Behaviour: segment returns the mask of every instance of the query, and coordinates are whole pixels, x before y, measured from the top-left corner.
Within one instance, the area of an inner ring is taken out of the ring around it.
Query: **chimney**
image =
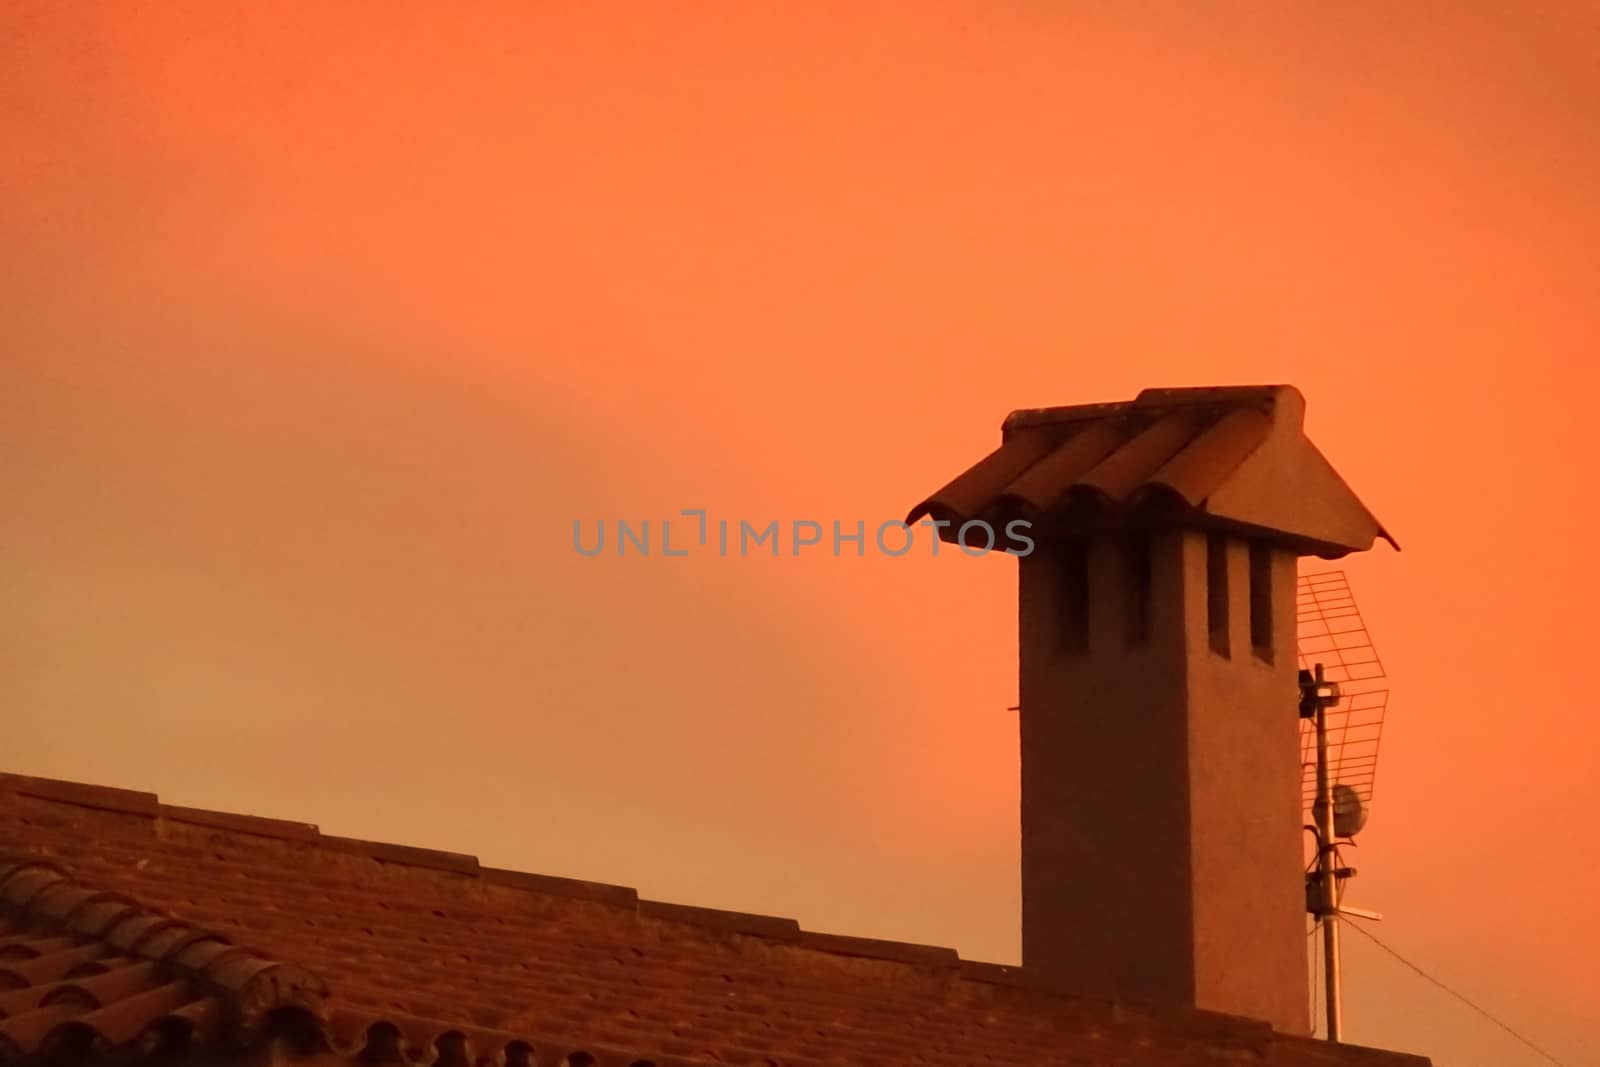
[[[1082,991],[1130,1000],[1196,1007],[1265,1020],[1285,1033],[1309,1033],[1295,632],[1297,556],[1341,557],[1389,536],[1302,433],[1304,399],[1292,386],[1146,390],[1131,402],[1013,412],[1004,422],[1001,447],[910,512],[909,523],[931,516],[944,539],[957,541],[964,522],[987,521],[1004,547],[1007,524],[1026,519],[1033,545],[1010,541],[1019,558],[1019,614],[1023,965]]]

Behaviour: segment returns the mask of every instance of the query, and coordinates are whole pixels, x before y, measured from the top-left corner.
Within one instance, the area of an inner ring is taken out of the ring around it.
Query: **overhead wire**
[[[1366,928],[1363,922],[1349,922],[1349,927],[1360,933],[1389,955],[1418,975],[1457,999],[1536,1053],[1558,1067],[1568,1067],[1565,1063],[1505,1022],[1464,995],[1404,957]],[[1345,918],[1352,919],[1356,917],[1345,914]]]

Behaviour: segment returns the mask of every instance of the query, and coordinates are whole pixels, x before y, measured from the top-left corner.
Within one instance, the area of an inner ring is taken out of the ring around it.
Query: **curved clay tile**
[[[224,1022],[240,1035],[252,1034],[270,1013],[293,1007],[316,1013],[329,992],[324,981],[302,968],[268,959],[229,943],[226,938],[176,918],[143,909],[128,898],[75,882],[53,864],[30,861],[0,864],[0,943],[20,947],[26,959],[0,964],[0,973],[23,986],[0,996],[0,1048],[31,1056],[53,1048],[116,1047],[150,1036],[172,1040]],[[37,940],[40,932],[59,936]]]
[[[1166,487],[1178,495],[1189,506],[1198,507],[1266,440],[1272,425],[1271,416],[1256,408],[1234,408],[1197,435],[1150,477],[1149,483]]]
[[[1002,498],[1016,501],[1036,516],[1052,510],[1062,503],[1068,491],[1126,440],[1126,434],[1117,423],[1110,421],[1089,422],[1050,453],[1024,472],[999,493]]]
[[[1162,415],[1106,457],[1078,479],[1073,487],[1093,490],[1109,501],[1121,503],[1146,483],[1155,472],[1190,441],[1196,429],[1197,417],[1192,411],[1179,410]]]
[[[989,506],[1000,490],[1053,450],[1053,442],[1047,434],[1023,432],[1013,436],[990,454],[912,509],[905,520],[909,526],[926,516],[959,522],[976,517]]]
[[[1019,410],[1004,420],[1002,445],[910,512],[909,523],[927,513],[957,521],[1009,512],[1060,523],[1076,532],[1102,521],[1114,525],[1125,520],[1116,513],[1165,498],[1189,512],[1177,518],[1186,524],[1255,529],[1256,535],[1293,547],[1298,553],[1334,557],[1370,548],[1376,536],[1394,541],[1303,435],[1304,398],[1291,386],[1147,389],[1131,402]],[[1075,502],[1096,505],[1072,512]]]

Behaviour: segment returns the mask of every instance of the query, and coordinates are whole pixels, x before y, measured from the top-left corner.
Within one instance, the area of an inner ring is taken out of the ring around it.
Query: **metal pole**
[[[1327,1039],[1332,1042],[1341,1041],[1342,1015],[1340,944],[1337,922],[1337,882],[1335,854],[1333,848],[1333,789],[1328,766],[1326,705],[1318,700],[1315,721],[1317,744],[1317,789],[1321,804],[1317,819],[1319,853],[1318,857],[1321,897],[1320,905],[1325,961]],[[1324,666],[1319,663],[1314,666],[1316,684],[1320,688],[1324,681]]]

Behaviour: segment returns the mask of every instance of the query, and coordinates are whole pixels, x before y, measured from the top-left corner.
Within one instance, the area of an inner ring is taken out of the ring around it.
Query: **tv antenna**
[[[1319,923],[1323,937],[1327,1039],[1340,1042],[1343,1022],[1339,916],[1346,915],[1378,920],[1381,914],[1341,905],[1344,883],[1357,872],[1343,863],[1339,849],[1364,828],[1370,811],[1388,692],[1383,669],[1342,570],[1298,576],[1296,609],[1300,698],[1302,798],[1317,845],[1316,860],[1307,874],[1306,907]]]

